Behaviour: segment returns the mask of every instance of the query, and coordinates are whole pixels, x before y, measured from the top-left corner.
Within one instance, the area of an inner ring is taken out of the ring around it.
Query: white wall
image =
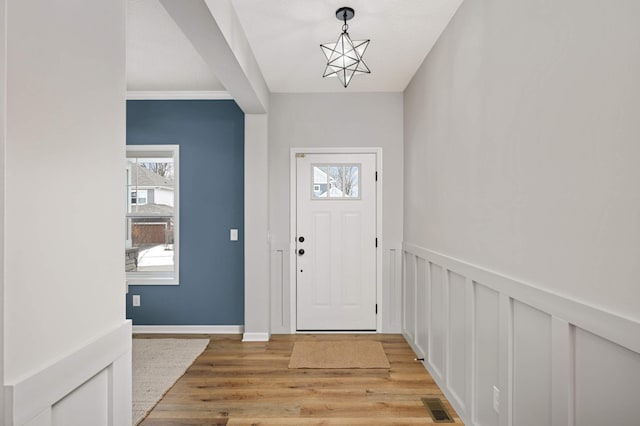
[[[34,1],[8,0],[6,36],[7,43],[6,148],[4,194],[6,227],[4,237],[4,310],[5,386],[11,386],[20,383],[62,358],[72,354],[116,328],[125,327],[123,250],[125,129],[125,1]]]
[[[640,273],[640,198],[635,184],[640,180],[639,158],[640,60],[638,49],[640,8],[635,0],[618,0],[604,7],[598,0],[571,0],[543,3],[520,0],[505,2],[495,0],[487,2],[465,2],[405,92],[406,186],[405,240],[500,272],[602,308],[640,320],[638,277]]]
[[[609,2],[574,0],[544,2],[487,0],[482,2],[465,1],[405,92],[405,173],[404,235],[406,263],[404,331],[415,346],[428,354],[427,366],[471,424],[524,424],[536,412],[536,424],[567,424],[575,413],[577,424],[633,424],[632,405],[640,388],[630,377],[637,377],[639,365],[640,312],[638,278],[640,271],[640,200],[636,184],[640,179],[640,120],[640,57],[638,48],[640,8],[634,0]],[[491,409],[491,385],[501,387],[503,398],[500,416]],[[607,375],[623,378],[608,388],[584,387]],[[611,419],[600,419],[595,402],[599,398],[616,408],[606,410]],[[454,347],[463,348],[464,357],[454,360]],[[420,266],[431,273],[420,279]]]
[[[270,336],[269,259],[268,228],[269,224],[268,209],[268,120],[266,114],[245,114],[245,147],[244,151],[245,161],[244,165],[245,173],[244,191],[245,215],[244,229],[245,255],[245,316],[243,341],[268,341]]]
[[[4,303],[4,281],[5,259],[4,251],[5,215],[5,178],[6,160],[5,156],[6,142],[6,60],[0,60],[0,380],[4,381]],[[6,0],[0,0],[0,58],[6,58]],[[0,385],[0,419],[4,419],[5,414],[4,403],[4,387]]]
[[[289,301],[288,252],[292,237],[290,233],[290,189],[290,147],[382,147],[383,168],[381,177],[383,181],[383,216],[382,243],[386,255],[385,259],[389,259],[388,250],[400,248],[402,233],[402,213],[398,206],[402,206],[402,168],[403,164],[402,131],[403,97],[398,93],[345,94],[272,94],[270,99],[269,116],[269,182],[270,228],[272,257],[271,262],[272,296],[272,331],[278,333],[289,332],[288,305]],[[399,316],[399,298],[396,307],[383,303],[382,310],[387,309],[383,326],[386,331],[399,330],[399,323],[393,324],[393,315]],[[392,284],[388,278],[383,285],[383,293]],[[388,266],[382,273],[388,272]]]

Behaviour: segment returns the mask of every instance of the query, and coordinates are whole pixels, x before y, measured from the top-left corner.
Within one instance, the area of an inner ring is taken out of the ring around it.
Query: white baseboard
[[[270,333],[244,333],[243,336],[242,342],[264,342],[269,341],[270,337]]]
[[[244,326],[239,325],[220,326],[208,325],[136,325],[132,327],[133,334],[242,334],[244,330]]]
[[[53,418],[63,410],[75,404],[98,405],[108,407],[108,413],[89,413],[84,419],[82,412],[78,414],[69,426],[88,424],[96,419],[100,415],[106,415],[113,420],[113,424],[131,424],[131,322],[127,321],[108,333],[88,343],[76,351],[34,374],[14,383],[5,384],[5,425],[52,425]],[[94,382],[94,377],[102,379]]]

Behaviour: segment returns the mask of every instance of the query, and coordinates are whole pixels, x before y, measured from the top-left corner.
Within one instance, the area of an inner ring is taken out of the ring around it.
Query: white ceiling
[[[463,0],[231,0],[237,15],[267,84],[271,92],[297,93],[354,91],[359,92],[402,92]],[[160,91],[173,90],[225,90],[221,85],[158,0],[129,0],[129,13],[127,27],[127,67],[128,89]],[[371,42],[364,56],[364,60],[372,72],[368,75],[357,75],[346,90],[335,78],[321,78],[326,62],[319,45],[323,43],[335,42],[341,31],[342,22],[335,18],[335,12],[341,5],[355,8],[355,17],[348,22],[350,36],[355,40],[369,38]]]
[[[126,57],[127,67],[127,90],[132,91],[225,91],[224,87],[212,73],[209,68],[158,0],[128,0]]]

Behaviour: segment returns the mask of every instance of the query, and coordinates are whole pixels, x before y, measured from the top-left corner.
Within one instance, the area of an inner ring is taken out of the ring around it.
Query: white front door
[[[376,154],[298,154],[296,167],[297,175],[296,269],[297,283],[297,330],[376,330]]]

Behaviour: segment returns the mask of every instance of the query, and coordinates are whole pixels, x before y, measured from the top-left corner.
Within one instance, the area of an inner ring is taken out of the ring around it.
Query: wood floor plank
[[[220,335],[207,335],[211,340],[206,350],[168,392],[143,422],[141,426],[244,425],[425,425],[434,424],[420,398],[440,397],[458,425],[462,423],[430,376],[419,362],[415,362],[415,355],[401,335],[379,334],[323,334],[318,335],[274,335],[269,342],[242,343],[240,336]],[[391,369],[288,369],[288,363],[295,341],[336,341],[353,340],[373,340],[381,342],[390,364]],[[169,336],[139,336],[143,338],[165,337]]]

